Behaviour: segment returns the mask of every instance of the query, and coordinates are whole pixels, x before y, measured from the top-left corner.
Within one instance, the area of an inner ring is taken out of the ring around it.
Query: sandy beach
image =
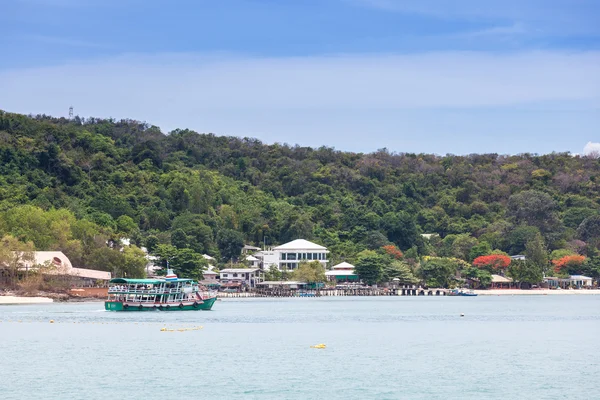
[[[30,304],[52,303],[53,299],[46,297],[28,297],[6,296],[0,296],[0,305]]]
[[[538,289],[525,290],[515,289],[495,289],[493,290],[474,290],[474,293],[484,296],[489,295],[489,296],[506,295],[600,295],[600,289],[564,290]]]

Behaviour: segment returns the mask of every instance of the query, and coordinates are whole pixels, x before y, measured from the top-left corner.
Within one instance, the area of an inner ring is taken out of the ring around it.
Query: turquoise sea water
[[[0,306],[0,398],[9,399],[345,399],[598,399],[600,312],[600,296],[480,296],[475,298],[425,297],[370,297],[267,299],[226,299],[216,303],[212,312],[116,313],[103,311],[103,303],[80,303],[18,306]],[[178,332],[160,332],[165,323],[170,328],[203,326],[202,330]],[[319,342],[328,345],[324,350],[309,348]]]

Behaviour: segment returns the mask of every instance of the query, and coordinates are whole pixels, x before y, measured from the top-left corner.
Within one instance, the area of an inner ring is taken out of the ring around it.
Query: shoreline
[[[474,290],[473,292],[478,295],[487,296],[518,295],[531,295],[535,296],[544,295],[600,295],[600,289],[584,289],[570,290],[566,289],[564,290],[542,289],[493,289],[489,290]]]
[[[474,290],[473,292],[479,296],[538,296],[549,295],[553,296],[558,295],[566,296],[581,295],[600,295],[600,289],[566,290],[536,289],[494,289],[490,290]],[[0,295],[0,305],[16,305],[39,304],[44,304],[55,303],[55,298],[39,296],[32,297],[26,296],[4,295]],[[59,301],[67,303],[94,302],[100,302],[104,300],[97,297],[70,297]],[[244,296],[218,296],[219,299],[230,298],[242,298],[246,299],[253,298],[277,298],[281,296],[256,296],[248,293]],[[413,295],[411,296],[372,296],[375,297],[421,297]],[[366,297],[357,295],[355,296],[342,296],[345,297]],[[341,296],[330,296],[333,297],[343,297]],[[434,296],[437,297],[447,297],[445,296]],[[431,296],[422,296],[426,298]]]
[[[0,296],[0,305],[10,305],[33,304],[43,304],[52,303],[55,301],[51,298],[47,297],[29,297],[8,295]]]

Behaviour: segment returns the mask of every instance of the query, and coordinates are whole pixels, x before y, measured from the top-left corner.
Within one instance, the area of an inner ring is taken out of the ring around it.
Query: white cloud
[[[600,155],[600,142],[596,143],[590,141],[584,146],[583,153],[585,155]]]

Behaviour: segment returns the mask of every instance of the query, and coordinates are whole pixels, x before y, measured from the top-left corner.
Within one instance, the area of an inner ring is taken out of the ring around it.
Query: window
[[[233,273],[233,277],[237,277],[239,275],[237,273]]]
[[[294,253],[288,253],[287,256],[287,260],[295,261],[296,259],[296,254]]]
[[[228,277],[228,275],[229,274],[225,273],[221,275],[224,277]]]
[[[287,255],[286,253],[282,253],[281,256],[281,260],[286,260],[287,256]]]

